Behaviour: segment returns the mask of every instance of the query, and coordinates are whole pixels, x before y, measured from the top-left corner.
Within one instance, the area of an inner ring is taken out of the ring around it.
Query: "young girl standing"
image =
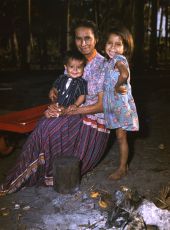
[[[110,175],[108,179],[117,180],[126,175],[128,168],[127,162],[128,160],[128,152],[127,131],[137,131],[139,128],[138,117],[134,100],[132,96],[131,90],[130,79],[130,74],[129,67],[127,59],[131,57],[133,49],[133,41],[131,33],[125,28],[120,26],[117,28],[113,28],[108,31],[106,38],[105,48],[105,52],[107,57],[105,61],[105,71],[104,92],[103,103],[106,125],[107,128],[112,129],[116,129],[116,137],[118,142],[120,155],[120,164],[117,170]]]

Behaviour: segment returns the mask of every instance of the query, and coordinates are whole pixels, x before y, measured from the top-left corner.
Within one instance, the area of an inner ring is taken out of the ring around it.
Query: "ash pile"
[[[147,200],[138,194],[138,192],[122,185],[119,190],[115,191],[111,194],[107,191],[103,189],[93,188],[83,191],[78,190],[72,194],[64,194],[58,193],[52,188],[37,187],[33,188],[26,188],[10,196],[7,196],[9,205],[8,207],[3,206],[6,202],[4,197],[4,204],[1,199],[0,218],[1,225],[0,229],[23,229],[34,230],[38,229],[47,230],[47,229],[54,230],[112,230],[141,230],[145,229],[150,230],[154,230],[158,229],[163,230],[170,230],[170,186],[163,189],[157,199],[157,204]],[[3,222],[7,223],[7,225],[3,225]],[[7,228],[3,228],[3,226],[7,226]]]
[[[42,229],[46,229],[45,225],[48,226],[48,229],[55,230],[88,230],[92,229],[97,230],[107,230],[111,229],[116,230],[139,230],[150,229],[154,230],[158,229],[162,230],[166,230],[170,229],[170,211],[164,207],[164,209],[157,207],[154,203],[147,200],[140,196],[137,191],[121,186],[119,190],[115,191],[114,194],[110,194],[106,191],[101,189],[93,188],[86,192],[77,191],[74,195],[68,195],[57,194],[56,198],[52,200],[52,205],[54,209],[54,213],[49,215],[42,215],[42,222],[43,226],[36,226]],[[161,199],[158,199],[160,203],[161,203]]]

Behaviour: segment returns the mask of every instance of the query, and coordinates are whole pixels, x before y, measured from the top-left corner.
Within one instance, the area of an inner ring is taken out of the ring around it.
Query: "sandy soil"
[[[136,189],[140,194],[150,200],[154,201],[162,187],[170,183],[170,120],[170,108],[169,104],[170,92],[169,84],[170,84],[169,72],[159,72],[152,74],[146,73],[142,76],[134,76],[132,81],[133,93],[137,106],[140,122],[140,132],[136,133],[129,133],[130,159],[128,175],[119,181],[111,181],[107,179],[108,175],[115,170],[118,165],[119,159],[118,149],[114,132],[111,133],[107,153],[98,166],[92,171],[85,175],[82,179],[80,187],[82,191],[87,191],[91,187],[105,190],[112,193],[122,185],[132,189]],[[47,95],[52,82],[55,78],[55,74],[47,74],[40,75],[34,74],[20,75],[22,74],[8,75],[4,74],[1,79],[0,88],[7,88],[0,91],[0,103],[1,113],[18,110],[41,104],[48,102]],[[13,203],[22,202],[26,205],[34,206],[34,198],[37,197],[39,203],[38,210],[40,210],[43,202],[44,207],[52,199],[56,196],[55,192],[48,189],[49,188],[28,188],[12,195],[0,199],[0,207],[12,207]],[[28,228],[20,221],[24,219],[24,212],[19,218],[15,210],[11,208],[9,216],[0,216],[1,225],[0,230],[7,229],[39,229],[37,228]],[[19,154],[22,146],[27,136],[20,136],[19,144],[13,153],[9,156],[4,158],[0,158],[0,182],[2,182],[10,168],[11,168]],[[24,223],[34,222],[38,221],[39,216],[33,217],[34,208],[28,211],[32,213],[32,217],[28,218]],[[49,207],[48,213],[53,212]],[[47,190],[50,194],[47,198]]]

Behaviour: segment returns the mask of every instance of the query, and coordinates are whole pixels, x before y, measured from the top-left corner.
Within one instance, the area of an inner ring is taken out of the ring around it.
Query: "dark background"
[[[105,30],[111,24],[118,20],[125,24],[132,32],[135,42],[135,50],[131,71],[131,78],[132,90],[138,112],[140,124],[139,132],[128,132],[129,148],[129,170],[127,175],[119,181],[109,181],[108,176],[119,166],[119,153],[114,131],[110,137],[110,149],[100,163],[94,170],[83,177],[81,183],[81,190],[86,192],[96,188],[100,188],[112,194],[123,185],[135,189],[144,197],[155,202],[161,189],[166,185],[169,193],[170,185],[170,114],[170,51],[170,1],[142,0],[20,0],[0,0],[0,114],[20,110],[49,102],[48,97],[49,89],[63,67],[61,55],[69,48],[70,40],[70,26],[75,18],[85,18],[94,20],[98,25],[100,32],[100,41]],[[0,199],[1,207],[6,207],[9,212],[7,216],[0,216],[1,230],[21,229],[35,229],[38,223],[42,226],[42,216],[49,214],[52,218],[56,211],[53,207],[52,201],[56,195],[52,189],[35,187],[26,189]],[[15,165],[16,160],[20,155],[23,144],[29,134],[19,136],[14,133],[4,133],[10,144],[17,143],[14,151],[8,156],[0,156],[0,185],[8,174],[9,170]],[[28,212],[14,209],[15,202],[23,207],[27,205],[31,207]],[[44,227],[40,229],[52,229],[48,226]],[[102,51],[100,43],[97,50]],[[161,198],[165,202],[165,197]]]
[[[65,50],[69,49],[70,45],[70,27],[74,19],[79,18],[86,18],[96,22],[100,32],[100,41],[102,41],[102,35],[107,28],[116,21],[120,21],[129,28],[133,35],[135,43],[135,49],[133,61],[133,70],[140,72],[146,69],[166,68],[169,62],[170,56],[170,0],[47,0],[0,0],[0,71],[13,70],[49,70],[60,69],[62,66],[62,55]],[[99,43],[98,50],[103,51]]]

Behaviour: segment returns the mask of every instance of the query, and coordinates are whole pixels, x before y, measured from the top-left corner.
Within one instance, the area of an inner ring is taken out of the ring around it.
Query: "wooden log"
[[[70,156],[66,156],[68,157],[59,157],[55,158],[53,165],[53,174],[54,190],[59,193],[66,194],[71,194],[75,192],[79,187],[80,181],[80,161],[76,157]]]

